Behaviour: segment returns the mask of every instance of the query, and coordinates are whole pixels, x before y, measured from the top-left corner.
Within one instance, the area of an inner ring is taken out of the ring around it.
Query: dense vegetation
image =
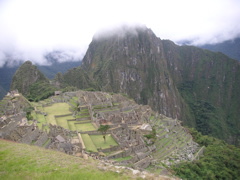
[[[213,104],[208,101],[205,101],[198,98],[194,95],[195,87],[194,82],[184,82],[186,83],[181,83],[178,88],[182,96],[185,100],[189,106],[190,111],[190,115],[194,121],[192,121],[196,124],[191,125],[194,127],[200,132],[204,135],[211,135],[218,138],[222,139],[226,139],[227,134],[222,132],[226,132],[224,129],[225,126],[223,116],[221,116],[223,113],[220,108],[215,107]]]
[[[53,95],[54,95],[54,93],[56,89],[56,88],[52,86],[47,82],[43,82],[39,81],[41,82],[36,82],[30,85],[29,89],[29,93],[27,97],[29,101],[36,101],[36,102],[47,98]]]
[[[178,85],[178,90],[186,103],[189,111],[181,111],[187,115],[186,120],[182,120],[189,126],[194,127],[201,132],[224,140],[231,144],[240,145],[239,136],[240,121],[239,120],[240,98],[239,94],[240,82],[240,66],[239,62],[228,57],[221,53],[216,53],[191,46],[178,46],[170,41],[163,41],[165,50],[165,52],[172,52],[167,54],[168,61],[170,70],[175,83]]]
[[[232,58],[240,61],[240,50],[239,52],[240,46],[240,39],[239,37],[233,40],[224,41],[224,42],[216,44],[207,44],[200,46],[201,48],[208,49],[212,51],[219,52],[221,52],[227,55]]]
[[[229,179],[227,180],[234,179],[239,179],[240,175],[240,149],[232,145],[228,145],[223,141],[209,136],[203,135],[195,130],[191,129],[190,131],[193,136],[195,141],[201,145],[206,147],[204,151],[204,156],[201,157],[200,160],[196,160],[192,162],[182,163],[174,167],[173,170],[175,171],[176,175],[184,179]]]
[[[52,79],[53,79],[55,75],[59,72],[64,73],[69,69],[79,66],[81,63],[80,61],[74,62],[58,62],[57,59],[52,60],[50,56],[48,59],[52,64],[47,66],[39,65],[37,65],[38,68],[47,78]],[[0,67],[0,100],[6,95],[10,88],[11,82],[15,72],[21,66],[18,64],[13,64],[16,66],[7,66],[7,64],[6,64],[2,67]]]

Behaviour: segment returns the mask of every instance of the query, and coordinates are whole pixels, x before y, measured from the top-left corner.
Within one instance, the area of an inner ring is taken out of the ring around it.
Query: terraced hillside
[[[19,123],[25,116],[18,117],[19,121],[14,121],[14,128],[8,129],[7,127],[13,122],[12,119],[17,114],[7,117],[9,121],[4,120],[0,130],[8,130],[8,136],[4,136],[4,138],[35,145],[64,152],[72,155],[85,157],[90,156],[98,159],[113,160],[113,164],[126,165],[139,169],[144,169],[148,167],[152,170],[162,171],[164,164],[169,166],[174,162],[190,161],[195,159],[200,153],[198,153],[200,148],[192,139],[191,135],[183,128],[178,120],[174,119],[168,118],[151,110],[149,106],[136,104],[134,101],[120,94],[112,94],[101,92],[95,92],[77,91],[75,92],[66,92],[37,103],[32,103],[34,109],[31,113],[33,120],[25,123]],[[108,125],[110,128],[107,132],[105,143],[102,134],[98,130],[101,125]]]

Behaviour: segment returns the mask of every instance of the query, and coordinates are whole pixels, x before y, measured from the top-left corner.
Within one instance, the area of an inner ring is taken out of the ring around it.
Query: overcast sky
[[[97,31],[114,27],[124,23],[135,24],[144,24],[153,30],[156,35],[162,39],[169,39],[177,42],[183,40],[192,40],[195,44],[204,43],[214,43],[235,38],[240,35],[240,0],[141,0],[60,0],[0,0],[0,66],[2,66],[8,57],[13,60],[30,60],[36,63],[46,63],[45,54],[54,50],[63,50],[68,54],[74,57],[75,61],[81,59],[86,51],[88,46],[91,41],[93,36]]]

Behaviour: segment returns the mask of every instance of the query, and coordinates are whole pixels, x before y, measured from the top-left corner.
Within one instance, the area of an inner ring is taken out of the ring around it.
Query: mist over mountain
[[[221,43],[211,44],[207,44],[199,46],[199,47],[213,51],[217,52],[221,52],[232,58],[240,61],[240,37],[239,37],[237,38],[236,38],[232,40],[225,41]]]
[[[81,60],[79,58],[79,61],[74,61],[73,57],[68,54],[61,51],[54,51],[52,52],[47,54],[46,57],[48,61],[48,65],[36,65],[41,72],[49,79],[53,79],[58,72],[64,73],[69,69],[79,66],[81,64]],[[1,100],[8,91],[9,91],[11,82],[14,74],[21,64],[20,61],[13,63],[14,61],[13,59],[8,61],[4,66],[0,68],[0,98]]]
[[[180,119],[187,125],[195,128],[204,134],[209,134],[225,140],[230,143],[235,144],[239,144],[239,129],[240,124],[239,119],[240,99],[238,90],[240,89],[240,66],[238,61],[232,59],[221,53],[216,53],[191,46],[179,46],[168,40],[162,40],[155,35],[151,30],[145,27],[139,27],[133,30],[131,29],[120,29],[119,33],[109,36],[102,36],[98,38],[93,38],[80,67],[70,70],[63,75],[62,83],[82,89],[91,87],[103,91],[126,93],[137,102],[150,105],[155,110],[170,117]]]

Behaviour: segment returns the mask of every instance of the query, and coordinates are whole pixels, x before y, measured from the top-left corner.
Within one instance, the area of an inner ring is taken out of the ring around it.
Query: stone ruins
[[[2,138],[14,141],[38,146],[63,152],[72,155],[84,157],[92,156],[97,159],[101,159],[106,161],[110,161],[114,164],[119,165],[129,165],[134,168],[142,170],[150,166],[152,168],[162,168],[162,163],[168,166],[183,161],[191,161],[197,159],[202,153],[204,149],[198,146],[184,127],[181,126],[180,121],[172,119],[160,114],[153,112],[149,106],[136,104],[134,101],[120,94],[112,94],[101,92],[89,92],[85,91],[67,92],[55,92],[56,95],[45,101],[41,102],[42,109],[35,107],[34,112],[45,116],[48,114],[44,111],[44,107],[50,106],[55,103],[64,102],[69,104],[69,110],[73,113],[54,117],[56,118],[73,117],[66,120],[70,128],[65,128],[58,125],[47,124],[43,124],[43,127],[39,129],[37,125],[38,121],[37,119],[32,120],[30,124],[26,118],[26,114],[23,110],[23,106],[29,105],[26,100],[18,101],[24,98],[15,91],[10,93],[1,101],[0,108],[1,117],[0,120],[0,138]],[[89,151],[87,145],[84,141],[84,136],[101,135],[97,130],[100,125],[109,125],[111,128],[107,131],[107,135],[112,137],[117,144],[108,148],[102,148],[96,147],[97,151]],[[94,127],[94,130],[84,131],[77,128],[87,123]]]

